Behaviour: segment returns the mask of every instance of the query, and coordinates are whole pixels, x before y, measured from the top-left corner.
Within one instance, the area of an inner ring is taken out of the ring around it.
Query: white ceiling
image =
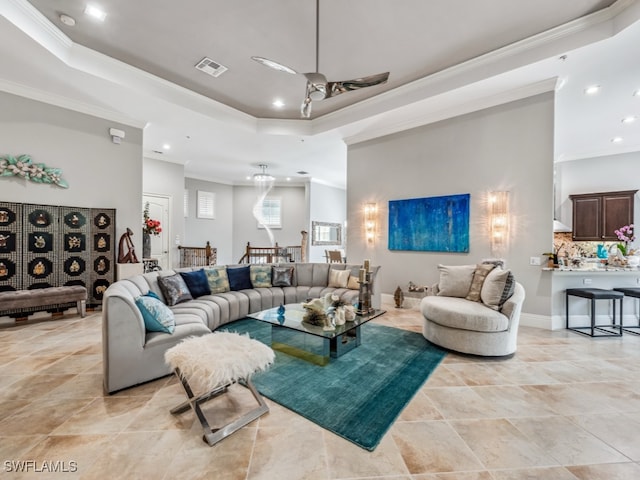
[[[391,71],[389,83],[352,92],[314,103],[312,119],[300,120],[299,109],[304,93],[305,77],[274,71],[252,61],[250,55],[264,56],[302,71],[315,70],[315,2],[311,0],[234,0],[192,0],[188,3],[151,0],[96,0],[108,15],[102,24],[83,15],[85,0],[2,0],[0,6],[0,89],[144,128],[144,152],[149,157],[185,164],[187,176],[241,185],[264,162],[279,180],[306,181],[310,180],[345,187],[346,145],[551,89],[557,80],[556,160],[566,160],[640,150],[640,122],[621,124],[625,115],[640,115],[640,97],[631,96],[640,86],[640,6],[637,0],[589,0],[518,2],[511,0],[443,0],[439,1],[327,0],[320,1],[320,70],[332,81]],[[216,79],[192,68],[205,55],[230,68]],[[582,92],[589,84],[601,84],[601,94],[587,98]],[[61,12],[76,18],[76,27],[68,27],[58,20]],[[270,104],[277,97],[286,105],[277,111]],[[610,142],[615,135],[625,138],[620,144]]]

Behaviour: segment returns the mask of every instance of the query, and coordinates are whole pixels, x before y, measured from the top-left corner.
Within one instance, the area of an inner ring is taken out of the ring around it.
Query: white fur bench
[[[187,396],[187,401],[171,410],[171,414],[181,414],[191,407],[202,425],[204,432],[203,440],[212,446],[270,410],[251,382],[251,377],[254,372],[265,370],[273,363],[275,356],[273,350],[266,345],[245,335],[227,332],[216,332],[202,336],[188,338],[165,352],[165,360],[170,365],[181,382]],[[234,383],[239,383],[248,388],[258,403],[258,407],[226,425],[212,429],[200,407],[201,404],[226,392],[229,386]]]
[[[56,309],[75,304],[80,315],[84,317],[86,313],[86,308],[87,290],[84,286],[78,285],[68,286],[50,287],[37,289],[0,292],[0,316],[7,315],[21,320],[25,319],[31,313]]]

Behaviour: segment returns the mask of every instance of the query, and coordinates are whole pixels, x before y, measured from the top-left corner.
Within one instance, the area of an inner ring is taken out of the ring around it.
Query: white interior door
[[[165,270],[169,268],[170,264],[169,242],[170,234],[169,230],[170,224],[169,220],[170,202],[170,198],[165,196],[161,196],[145,194],[143,197],[143,209],[148,202],[149,208],[149,217],[153,219],[160,220],[162,231],[159,235],[151,235],[151,258],[157,259],[160,267]]]

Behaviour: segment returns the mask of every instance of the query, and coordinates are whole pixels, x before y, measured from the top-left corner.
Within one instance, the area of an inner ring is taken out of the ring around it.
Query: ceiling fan
[[[301,106],[301,114],[303,118],[310,118],[312,105],[312,101],[317,101],[333,97],[339,94],[358,89],[378,85],[384,83],[388,80],[389,72],[382,73],[365,77],[341,81],[328,81],[325,75],[319,72],[319,0],[316,0],[316,67],[315,72],[301,73],[307,80],[305,96]],[[291,74],[298,74],[300,73],[287,66],[266,58],[257,56],[250,57],[255,61],[270,68]]]

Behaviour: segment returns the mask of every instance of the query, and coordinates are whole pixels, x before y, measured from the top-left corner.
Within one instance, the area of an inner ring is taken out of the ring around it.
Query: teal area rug
[[[262,395],[369,451],[373,451],[384,435],[405,407],[445,356],[445,351],[427,342],[421,334],[371,323],[362,326],[362,345],[338,358],[334,358],[325,366],[319,366],[289,355],[276,351],[276,360],[270,369],[254,376],[252,380]],[[245,319],[226,325],[225,330],[247,333],[252,337],[269,345],[271,340],[271,326],[255,320]]]

